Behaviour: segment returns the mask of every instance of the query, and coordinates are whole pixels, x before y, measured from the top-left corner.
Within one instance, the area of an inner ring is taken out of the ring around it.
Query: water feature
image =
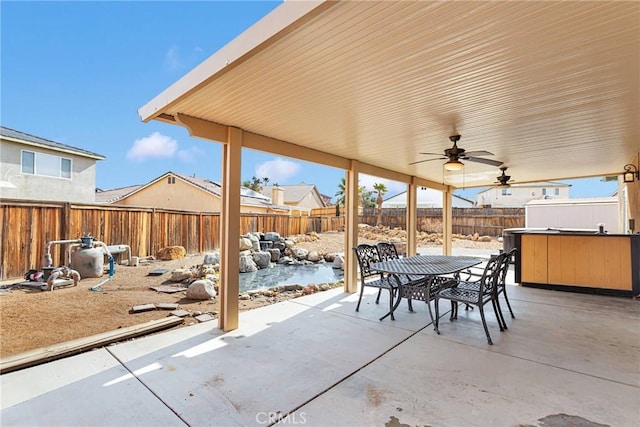
[[[345,273],[340,269],[334,269],[331,264],[326,264],[303,265],[276,265],[271,268],[261,269],[255,272],[243,273],[240,274],[240,291],[244,292],[249,290],[266,289],[281,285],[290,284],[298,284],[304,286],[310,284],[333,283],[337,282],[343,279]]]

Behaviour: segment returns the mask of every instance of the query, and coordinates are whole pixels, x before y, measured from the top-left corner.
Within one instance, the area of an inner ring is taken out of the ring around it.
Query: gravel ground
[[[194,313],[218,313],[218,300],[205,301],[187,300],[183,292],[171,294],[153,291],[150,287],[169,283],[170,272],[177,268],[190,267],[202,264],[203,254],[198,254],[171,261],[154,261],[142,263],[137,267],[117,266],[113,278],[101,286],[102,293],[88,290],[108,277],[82,279],[77,287],[62,287],[48,293],[33,287],[13,287],[8,291],[0,293],[0,357],[138,324],[166,317],[169,312],[160,310],[131,314],[132,306],[153,303],[177,303],[181,309]],[[313,236],[297,236],[297,246],[322,253],[344,253],[344,232],[332,232]],[[394,239],[390,230],[368,229],[360,231],[359,243],[374,243],[381,240]],[[279,295],[239,301],[241,310],[251,309],[292,297],[292,295]],[[497,250],[503,246],[498,241],[482,242],[467,240],[454,240],[454,248],[488,249]],[[150,276],[149,272],[156,269],[166,269],[168,273],[158,276]],[[421,243],[419,250],[438,247],[437,243]],[[197,323],[193,317],[187,317],[182,327]],[[19,282],[15,280],[7,283]]]

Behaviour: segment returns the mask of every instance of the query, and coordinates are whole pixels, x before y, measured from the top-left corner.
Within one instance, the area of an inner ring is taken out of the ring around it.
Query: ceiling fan
[[[444,164],[445,169],[452,171],[462,169],[465,165],[459,160],[466,160],[474,162],[482,163],[494,166],[499,166],[504,163],[496,160],[482,158],[477,156],[482,156],[493,155],[493,153],[483,150],[466,152],[464,148],[459,148],[456,143],[461,139],[461,134],[455,134],[448,137],[453,144],[451,148],[444,150],[444,157],[422,160],[410,163],[408,164],[415,164],[429,161],[449,159]],[[433,155],[442,156],[438,153],[421,153],[418,154],[429,155]]]
[[[512,181],[510,176],[505,174],[505,172],[508,168],[505,166],[503,166],[499,168],[502,172],[502,174],[495,179],[497,179],[496,183],[499,183],[498,187],[510,187],[509,181],[510,182]]]

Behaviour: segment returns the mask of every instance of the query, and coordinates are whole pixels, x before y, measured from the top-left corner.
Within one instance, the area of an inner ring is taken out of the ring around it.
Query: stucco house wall
[[[178,179],[173,180],[173,183],[169,183],[168,177],[151,184],[114,203],[114,204],[119,205],[149,207],[160,207],[165,209],[186,210],[209,212],[217,212],[221,210],[221,206],[220,199],[205,191]]]
[[[417,191],[417,208],[442,208],[443,204],[443,194],[441,191],[429,188],[424,188],[420,187]],[[406,208],[407,204],[407,193],[404,191],[388,198],[384,200],[382,205],[383,209],[388,208]],[[454,194],[452,197],[452,206],[456,208],[470,208],[474,206],[473,202],[467,199],[465,199]]]
[[[545,183],[525,184],[513,184],[509,187],[492,187],[477,194],[477,205],[481,207],[483,206],[498,207],[522,207],[528,202],[532,200],[557,199],[568,199],[570,185],[566,184],[550,182]]]
[[[49,142],[53,142],[23,134],[35,140],[41,140],[42,144],[36,144],[30,141],[21,142],[17,137],[22,133],[12,130],[11,137],[6,137],[7,129],[3,128],[0,137],[0,198],[45,201],[62,201],[80,203],[93,203],[95,199],[96,173],[96,160],[105,159],[99,155],[90,156],[74,153],[74,147],[68,147],[64,151],[43,145]],[[71,172],[69,177],[57,177],[33,173],[23,173],[22,162],[23,151],[35,153],[35,155],[44,154],[71,160]]]
[[[148,207],[186,211],[203,212],[221,212],[221,198],[219,194],[220,189],[218,184],[204,179],[169,172],[145,185],[137,186],[132,186],[130,192],[125,187],[123,193],[118,194],[119,190],[111,190],[96,194],[96,202],[125,206]],[[274,206],[268,203],[269,199],[263,197],[259,200],[248,196],[252,191],[245,189],[246,195],[241,197],[241,213],[272,213],[285,214],[289,212],[282,206]],[[113,200],[108,197],[114,195]]]

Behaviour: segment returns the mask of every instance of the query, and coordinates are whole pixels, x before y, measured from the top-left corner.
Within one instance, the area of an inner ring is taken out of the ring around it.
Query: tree
[[[345,204],[346,188],[346,181],[344,177],[342,177],[341,180],[340,184],[338,185],[338,189],[339,191],[335,193],[335,196],[338,197],[336,204],[339,206],[344,206]]]
[[[358,186],[358,205],[365,207],[375,207],[375,201],[372,197],[372,192],[367,191],[366,187],[362,186]],[[344,176],[338,186],[339,191],[334,194],[338,197],[337,201],[337,205],[345,206],[346,188],[346,181]]]
[[[374,183],[373,187],[377,194],[376,204],[377,206],[377,225],[380,225],[382,222],[382,211],[383,195],[388,191],[386,185],[383,183]]]
[[[259,178],[255,176],[253,176],[251,180],[247,180],[243,181],[242,186],[246,187],[254,191],[258,192],[262,192],[263,188],[263,185],[267,185],[270,181],[268,177]]]

